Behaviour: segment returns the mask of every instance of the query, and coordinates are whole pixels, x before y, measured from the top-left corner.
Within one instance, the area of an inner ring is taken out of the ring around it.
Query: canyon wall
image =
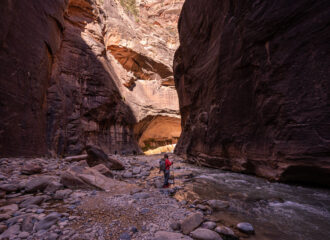
[[[175,152],[186,157],[188,162],[240,172],[249,173],[275,180],[312,183],[316,183],[330,186],[330,46],[330,6],[327,0],[312,2],[306,0],[290,2],[284,1],[247,1],[211,0],[205,1],[187,0],[183,7],[179,22],[180,46],[175,55],[174,64],[174,74],[176,87],[178,92],[182,119],[182,134],[176,147]]]
[[[81,154],[88,143],[100,146],[107,152],[137,152],[141,151],[138,145],[139,137],[134,134],[134,129],[140,121],[153,118],[149,116],[164,116],[175,119],[179,118],[178,98],[175,89],[171,65],[178,37],[174,29],[178,20],[178,12],[181,8],[183,1],[172,1],[86,0],[27,1],[22,2],[5,0],[0,2],[0,78],[0,156],[38,156],[48,154],[63,156]]]

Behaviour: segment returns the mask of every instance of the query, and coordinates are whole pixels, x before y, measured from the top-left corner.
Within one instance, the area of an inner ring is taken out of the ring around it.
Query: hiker
[[[170,167],[173,163],[173,160],[172,162],[168,159],[168,155],[166,154],[163,156],[165,157],[160,160],[160,169],[159,174],[162,170],[164,173],[164,183],[163,188],[167,188],[169,187],[169,183],[168,183],[170,175]]]

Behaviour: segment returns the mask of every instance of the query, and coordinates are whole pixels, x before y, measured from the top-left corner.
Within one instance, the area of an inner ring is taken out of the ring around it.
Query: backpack
[[[165,161],[165,160],[166,159],[162,158],[159,163],[160,172],[161,171],[165,171],[166,166]]]

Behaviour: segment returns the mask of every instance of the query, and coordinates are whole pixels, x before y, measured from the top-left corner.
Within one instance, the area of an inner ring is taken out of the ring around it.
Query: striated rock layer
[[[20,3],[7,0],[0,2],[0,78],[0,155],[5,156],[34,156],[46,154],[50,152],[55,155],[71,155],[80,154],[87,144],[97,144],[107,152],[139,152],[138,136],[134,136],[134,128],[145,118],[155,116],[164,116],[178,120],[179,114],[178,98],[175,89],[171,65],[178,36],[173,30],[178,20],[178,12],[181,8],[183,1],[159,1],[147,0],[143,1],[113,0],[71,0],[37,1]],[[135,5],[126,5],[133,1]]]
[[[175,82],[179,97],[183,131],[175,150],[177,154],[185,155],[189,161],[198,164],[240,172],[251,173],[274,180],[316,183],[330,186],[330,71],[329,67],[330,57],[330,6],[326,0],[312,2],[305,0],[287,4],[287,1],[245,1],[211,0],[207,1],[187,0],[184,4],[179,23],[180,46],[176,53],[174,61]]]

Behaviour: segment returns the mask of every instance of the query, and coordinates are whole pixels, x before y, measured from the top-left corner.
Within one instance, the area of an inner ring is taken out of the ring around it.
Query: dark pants
[[[168,183],[170,175],[170,170],[165,170],[164,173],[164,186],[166,186],[170,183]]]

